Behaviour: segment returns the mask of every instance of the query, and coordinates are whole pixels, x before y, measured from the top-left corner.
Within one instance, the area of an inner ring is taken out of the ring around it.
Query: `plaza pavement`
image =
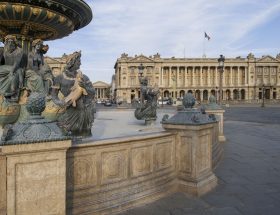
[[[188,214],[195,215],[201,214],[226,215],[233,215],[246,214],[259,215],[263,214],[267,215],[280,214],[280,107],[269,107],[263,108],[257,107],[231,107],[226,109],[225,118],[225,134],[227,141],[224,145],[224,156],[218,166],[214,171],[218,179],[218,186],[212,191],[201,198],[197,198],[181,193],[174,194],[152,203],[121,213],[121,215],[184,215]],[[153,127],[147,128],[143,125],[143,121],[139,121],[135,120],[132,110],[128,111],[112,111],[114,110],[104,111],[99,110],[97,113],[93,131],[95,139],[112,138],[117,136],[134,135],[138,135],[149,132],[160,131],[161,127],[158,120],[157,124]],[[159,120],[166,112],[171,115],[175,113],[174,109],[165,110],[163,109],[159,111]]]

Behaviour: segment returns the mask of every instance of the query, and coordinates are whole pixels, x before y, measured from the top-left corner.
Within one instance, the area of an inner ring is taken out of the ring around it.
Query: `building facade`
[[[110,85],[106,83],[101,81],[98,81],[93,83],[93,86],[95,90],[95,99],[98,100],[102,101],[103,100],[110,99],[111,95],[110,89]]]
[[[217,58],[161,58],[159,54],[148,57],[143,55],[131,57],[126,54],[122,54],[117,60],[114,67],[115,73],[116,99],[130,103],[140,98],[140,86],[138,74],[138,68],[141,63],[145,67],[143,76],[147,76],[150,86],[159,86],[161,98],[171,98],[175,99],[183,97],[185,93],[189,92],[193,93],[198,101],[207,101],[211,94],[218,96],[221,71],[218,67],[218,63]],[[246,58],[237,57],[235,58],[226,58],[222,75],[222,96],[223,102],[258,102],[264,98],[268,101],[275,101],[280,100],[280,55],[273,57],[268,55],[257,59],[251,52]]]
[[[51,69],[52,71],[52,73],[55,77],[62,73],[63,70],[66,65],[66,63],[67,55],[65,54],[61,57],[53,57],[45,56],[44,59],[45,63],[47,63]]]

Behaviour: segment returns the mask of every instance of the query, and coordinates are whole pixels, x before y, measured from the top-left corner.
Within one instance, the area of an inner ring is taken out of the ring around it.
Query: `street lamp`
[[[220,55],[220,57],[218,59],[219,66],[218,66],[220,74],[219,87],[219,103],[221,106],[222,102],[222,82],[223,78],[224,66],[225,57],[222,55]]]
[[[165,89],[162,89],[161,94],[161,98],[162,102],[161,107],[163,107],[163,98],[164,94],[163,90]]]
[[[142,63],[138,66],[138,68],[139,72],[138,70],[139,76],[139,77],[140,82],[143,75],[144,67]]]
[[[139,76],[140,90],[140,100],[142,104],[143,102],[143,98],[141,90],[142,80],[144,69],[144,67],[142,63],[138,66],[138,70],[140,70],[138,72]]]
[[[263,107],[264,109],[265,105],[265,86],[263,83],[262,90],[262,103],[261,107]]]

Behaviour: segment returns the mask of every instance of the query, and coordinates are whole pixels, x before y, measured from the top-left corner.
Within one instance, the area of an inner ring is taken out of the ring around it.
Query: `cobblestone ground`
[[[224,156],[218,167],[214,171],[218,179],[218,186],[212,191],[206,195],[200,198],[195,198],[182,193],[177,193],[150,204],[127,211],[121,215],[185,215],[189,214],[194,215],[200,214],[227,215],[251,214],[254,215],[267,215],[280,214],[280,107],[268,107],[264,108],[256,107],[232,107],[226,109],[225,118],[225,134],[227,141],[224,145]]]

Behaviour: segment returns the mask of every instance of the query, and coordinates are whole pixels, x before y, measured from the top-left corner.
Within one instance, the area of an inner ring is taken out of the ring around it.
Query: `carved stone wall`
[[[212,147],[213,141],[218,141],[218,126],[216,122],[215,125],[198,126],[201,128],[183,132],[179,129],[174,129],[174,133],[163,132],[142,137],[135,137],[96,141],[75,146],[70,149],[67,154],[67,214],[113,214],[127,209],[137,205],[150,202],[167,195],[178,190],[178,186],[183,187],[182,191],[195,195],[201,195],[212,189],[216,184],[216,178],[212,172]]]
[[[175,172],[175,138],[173,134],[166,134],[153,135],[132,141],[131,138],[120,140],[116,140],[106,144],[102,141],[77,146],[71,148],[67,155],[67,213],[72,214],[85,214],[89,213],[96,214],[108,213],[108,211],[120,211],[137,204],[147,202],[165,195],[174,190]]]

